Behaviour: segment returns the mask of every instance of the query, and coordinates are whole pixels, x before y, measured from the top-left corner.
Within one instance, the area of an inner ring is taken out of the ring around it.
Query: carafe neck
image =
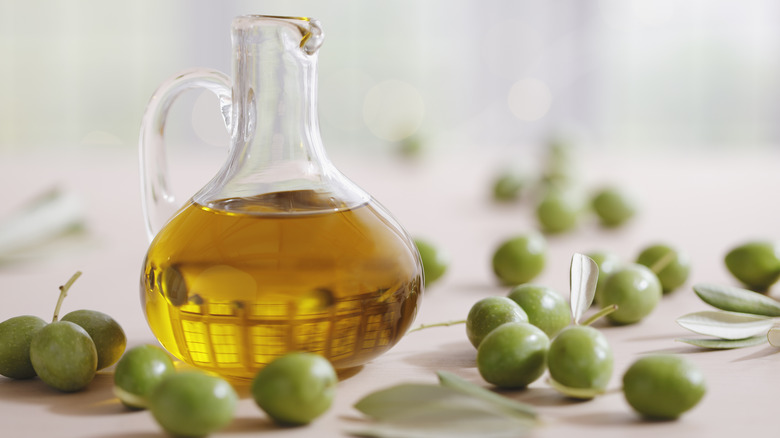
[[[239,17],[233,24],[233,70],[234,92],[233,159],[247,161],[257,165],[279,165],[283,162],[317,162],[325,159],[320,137],[317,114],[317,46],[306,48],[312,37],[321,38],[320,28],[308,20],[264,17]]]
[[[206,204],[225,199],[254,197],[280,192],[303,191],[320,194],[329,199],[339,199],[335,204],[347,206],[364,201],[366,196],[339,174],[326,157],[320,134],[317,111],[317,52],[324,36],[318,22],[303,18],[246,16],[237,18],[233,24],[233,93],[230,117],[231,149],[228,162],[216,178],[196,196],[196,201]]]

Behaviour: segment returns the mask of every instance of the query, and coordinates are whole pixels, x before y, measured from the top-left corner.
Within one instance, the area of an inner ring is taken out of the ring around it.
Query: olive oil
[[[290,351],[308,351],[323,354],[338,369],[353,367],[364,363],[390,349],[407,330],[413,321],[421,295],[421,274],[419,256],[411,241],[382,209],[371,202],[352,208],[345,208],[330,198],[311,191],[276,192],[258,197],[228,199],[203,205],[190,201],[156,236],[147,254],[142,275],[142,298],[149,325],[165,348],[184,361],[229,377],[252,378],[264,364]]]

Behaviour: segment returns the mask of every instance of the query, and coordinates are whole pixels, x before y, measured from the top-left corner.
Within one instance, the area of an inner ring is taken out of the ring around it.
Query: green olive
[[[448,268],[450,263],[449,255],[443,250],[427,241],[420,239],[413,239],[421,258],[423,268],[425,287],[430,286],[444,275]]]
[[[44,320],[35,316],[24,315],[11,318],[0,323],[0,375],[15,379],[26,379],[36,376],[35,371],[30,360],[30,346],[33,335],[47,324]]]
[[[725,265],[734,277],[752,290],[764,292],[780,278],[780,247],[775,243],[767,241],[751,241],[738,246],[730,250],[725,257]]]
[[[591,203],[593,210],[599,218],[602,225],[606,227],[617,227],[622,225],[635,216],[636,212],[636,208],[635,201],[629,196],[621,190],[615,187],[605,187],[596,192],[593,197]]]
[[[531,232],[524,235],[516,236],[505,241],[495,250],[492,260],[493,271],[502,283],[508,285],[515,285],[525,283],[531,280],[541,273],[545,266],[547,246],[546,241],[542,235],[537,232]]]
[[[557,134],[547,140],[545,162],[543,166],[542,182],[548,186],[552,187],[569,185],[578,179],[576,173],[574,150],[574,141],[567,135],[561,135]]]
[[[654,419],[676,419],[683,413],[695,407],[703,397],[706,391],[706,384],[703,374],[691,361],[680,356],[664,354],[641,357],[628,368],[623,377],[623,392],[628,403],[638,413],[646,417]]]
[[[498,296],[484,298],[476,302],[471,308],[466,319],[466,329],[467,337],[476,349],[482,341],[489,333],[502,324],[510,322],[529,322],[528,316],[518,303],[506,297],[499,297]]]
[[[643,265],[635,264],[628,264],[617,269],[607,278],[598,300],[599,306],[606,307],[612,305],[617,305],[619,309],[607,315],[607,319],[616,324],[630,324],[638,322],[652,312],[660,300],[662,293],[662,288],[657,276],[648,268]]]
[[[525,184],[525,180],[519,172],[512,170],[505,170],[496,177],[493,183],[493,199],[502,202],[508,202],[516,200],[520,197],[523,188]]]
[[[148,407],[150,394],[163,379],[176,371],[174,364],[169,355],[159,347],[151,345],[140,345],[126,351],[117,364],[114,373],[114,392],[123,404],[131,408],[139,409]]]
[[[690,260],[687,254],[667,245],[661,244],[655,244],[648,247],[641,251],[636,261],[637,263],[648,267],[657,275],[662,287],[662,292],[665,294],[674,291],[686,282],[690,274],[691,266]]]
[[[577,226],[583,210],[581,202],[573,191],[564,189],[552,189],[547,191],[539,202],[536,207],[536,218],[541,228],[544,232],[554,234],[567,232],[572,230]]]
[[[617,254],[607,251],[596,251],[585,254],[597,263],[599,270],[596,292],[594,302],[597,303],[598,296],[602,293],[606,278],[620,266],[621,260]]]
[[[272,361],[258,372],[251,384],[251,392],[257,405],[276,422],[285,425],[303,425],[311,422],[329,409],[335,396],[338,380],[334,369],[328,360],[318,354],[303,352],[293,352],[280,357]]]
[[[517,285],[509,292],[508,297],[520,305],[527,315],[528,322],[544,331],[547,336],[551,338],[555,336],[564,328],[570,324],[571,320],[571,315],[568,303],[559,293],[548,287],[530,284]]]
[[[536,380],[544,373],[547,353],[550,343],[549,339],[545,333],[537,327],[528,323],[518,322],[513,322],[501,325],[486,336],[477,351],[477,364],[479,373],[487,382],[502,388],[522,388]]]
[[[171,435],[187,437],[200,437],[205,436],[226,426],[232,421],[238,397],[232,386],[222,378],[195,371],[186,371],[168,375],[152,391],[149,400],[149,409],[160,426]]]
[[[547,364],[551,379],[558,384],[564,387],[580,390],[584,393],[591,392],[591,396],[604,391],[610,380],[613,369],[613,355],[611,347],[602,333],[590,326],[569,326],[559,333],[551,342],[547,360]]]
[[[98,361],[95,345],[88,333],[81,327],[69,321],[58,321],[47,325],[39,330],[33,335],[30,346],[30,359],[34,369],[40,379],[50,386],[64,392],[73,392],[85,388],[94,378]]]
[[[103,369],[116,363],[125,351],[127,339],[121,326],[110,316],[101,312],[90,310],[78,310],[69,313],[61,318],[62,321],[70,321],[84,328],[93,340],[98,354],[98,359],[97,370]]]

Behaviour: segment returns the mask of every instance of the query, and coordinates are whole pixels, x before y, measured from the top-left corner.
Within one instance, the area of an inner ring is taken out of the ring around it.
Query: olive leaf
[[[570,271],[570,302],[572,317],[575,324],[578,324],[580,319],[585,312],[592,304],[595,294],[599,271],[598,266],[591,258],[579,253],[575,253],[572,257]]]
[[[83,200],[75,194],[55,188],[34,198],[10,215],[4,217],[0,224],[0,262],[17,258],[25,252],[38,247],[39,245],[52,242],[56,238],[75,231],[82,232],[85,219],[85,211]]]
[[[728,286],[703,283],[693,285],[694,292],[705,302],[719,309],[728,311],[758,315],[771,316],[775,317],[780,316],[780,302],[759,293],[744,289]]]
[[[507,398],[446,372],[438,372],[441,385],[404,383],[374,392],[364,397],[355,404],[355,408],[374,421],[347,431],[351,435],[383,438],[387,437],[420,438],[468,437],[475,436],[494,438],[523,436],[536,424],[536,414],[530,406]]]
[[[735,340],[717,339],[685,339],[687,338],[676,339],[677,341],[686,343],[703,348],[714,349],[730,349],[755,346],[760,345],[767,342],[767,336],[760,335],[748,338]]]
[[[443,371],[438,371],[437,373],[441,386],[453,389],[469,396],[475,397],[492,404],[498,409],[502,409],[507,413],[511,415],[515,415],[521,418],[525,418],[532,419],[536,418],[536,413],[533,407],[524,403],[519,402],[510,398],[502,396],[494,392],[463,379],[451,373]]]
[[[353,436],[384,438],[471,438],[475,437],[486,438],[515,438],[523,436],[529,433],[531,429],[530,423],[511,417],[480,414],[472,412],[449,412],[446,417],[437,417],[421,416],[413,420],[396,421],[372,423],[345,431]]]
[[[744,339],[760,335],[765,335],[774,323],[773,318],[749,314],[724,311],[702,311],[684,315],[675,321],[682,327],[699,334],[711,336],[727,340],[735,340]]]

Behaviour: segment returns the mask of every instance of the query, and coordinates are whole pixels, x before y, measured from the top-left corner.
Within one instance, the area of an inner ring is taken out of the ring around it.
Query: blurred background
[[[0,153],[34,149],[95,147],[136,149],[141,115],[156,86],[175,73],[189,67],[210,67],[230,73],[230,23],[234,16],[244,14],[301,15],[320,19],[327,35],[320,56],[320,121],[327,150],[370,154],[390,150],[413,138],[433,152],[473,148],[508,150],[536,145],[555,132],[571,133],[593,148],[760,148],[778,144],[780,129],[780,2],[769,0],[583,0],[538,1],[406,0],[375,2],[352,0],[243,1],[181,0],[152,1],[58,0],[0,0]],[[213,96],[193,91],[176,102],[168,127],[172,142],[189,145],[223,145],[228,143]]]

